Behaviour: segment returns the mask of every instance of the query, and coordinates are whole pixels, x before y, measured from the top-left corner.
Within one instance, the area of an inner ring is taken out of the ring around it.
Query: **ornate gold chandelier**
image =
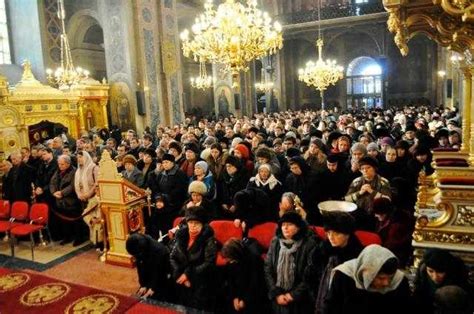
[[[204,90],[209,88],[213,85],[214,79],[212,76],[208,76],[207,73],[206,67],[204,62],[200,62],[199,76],[197,77],[191,77],[190,79],[191,85],[193,88],[200,89]]]
[[[265,92],[270,90],[273,89],[274,85],[274,83],[273,82],[269,82],[263,81],[265,82],[259,82],[255,84],[255,88],[259,91],[261,92]]]
[[[61,90],[66,90],[71,88],[78,84],[83,80],[87,79],[89,75],[89,71],[79,67],[75,68],[73,63],[72,56],[67,35],[65,29],[65,13],[63,0],[58,0],[58,16],[61,21],[61,33],[60,37],[61,41],[61,60],[60,58],[61,65],[56,70],[48,69],[46,71],[48,80],[51,85],[60,89]]]
[[[338,81],[343,78],[343,66],[338,66],[336,60],[329,60],[331,59],[323,60],[322,57],[322,53],[323,41],[320,37],[317,41],[318,53],[318,59],[316,63],[312,61],[307,62],[305,69],[299,69],[298,74],[299,80],[305,82],[309,86],[313,86],[321,92],[327,89],[328,86],[333,85]]]
[[[318,1],[318,38],[316,42],[316,45],[318,49],[318,59],[316,63],[312,61],[308,61],[304,69],[299,69],[298,74],[299,80],[305,82],[309,86],[314,86],[323,95],[324,90],[326,90],[328,86],[333,85],[338,81],[343,78],[343,67],[337,65],[337,60],[323,60],[322,53],[322,48],[324,44],[321,34],[320,17],[320,1]]]
[[[215,9],[212,0],[206,0],[204,6],[205,12],[196,18],[196,23],[191,27],[193,39],[190,39],[190,32],[186,29],[181,33],[182,47],[184,56],[193,57],[195,61],[200,60],[204,62],[224,64],[224,70],[236,75],[241,71],[245,71],[249,69],[248,63],[257,58],[276,53],[283,46],[282,27],[278,22],[271,23],[271,19],[267,12],[263,12],[257,8],[257,0],[247,0],[247,7],[238,1],[232,0],[227,0]]]

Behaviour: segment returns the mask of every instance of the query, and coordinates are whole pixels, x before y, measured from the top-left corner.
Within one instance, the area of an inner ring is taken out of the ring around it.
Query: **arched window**
[[[372,58],[364,56],[354,59],[348,66],[346,74],[347,80],[347,102],[348,108],[367,108],[382,107],[382,67]]]
[[[11,64],[11,60],[9,40],[6,9],[5,4],[5,0],[0,0],[0,64]]]

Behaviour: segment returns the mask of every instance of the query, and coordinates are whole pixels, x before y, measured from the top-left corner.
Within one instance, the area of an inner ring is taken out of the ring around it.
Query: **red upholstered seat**
[[[364,247],[372,244],[376,244],[381,245],[382,243],[380,236],[376,233],[360,230],[356,231],[355,230],[355,235],[356,235],[360,242]]]
[[[32,256],[32,260],[34,261],[34,240],[33,233],[45,229],[49,232],[48,228],[49,214],[49,208],[47,204],[43,203],[34,203],[31,207],[29,218],[30,222],[28,223],[21,223],[15,226],[10,229],[10,234],[12,238],[11,243],[11,248],[12,256],[14,256],[14,244],[13,237],[25,236],[30,235],[30,239]]]
[[[178,217],[174,219],[173,224],[173,228],[179,225],[184,218],[185,217]]]
[[[10,204],[8,200],[0,200],[0,220],[8,220],[10,217]]]
[[[29,206],[27,202],[21,201],[17,201],[12,204],[11,209],[10,217],[9,221],[0,221],[0,232],[7,232],[13,227],[17,225],[22,221],[26,221],[28,217]]]
[[[214,236],[218,242],[221,246],[225,244],[229,239],[234,238],[241,240],[243,237],[243,233],[242,228],[235,226],[233,221],[216,220],[210,222],[210,226],[214,231]],[[224,266],[226,263],[226,259],[222,255],[219,251],[217,255],[216,266]]]
[[[276,223],[272,222],[267,222],[262,224],[256,225],[252,228],[249,230],[248,235],[249,238],[254,238],[265,251],[266,252],[269,248],[272,240],[275,235],[278,226]]]
[[[362,230],[358,230],[354,232],[360,242],[364,247],[369,245],[372,244],[377,244],[381,245],[381,240],[380,236],[376,233],[371,232]],[[309,226],[316,234],[319,238],[323,240],[327,239],[326,233],[323,227],[315,226]]]

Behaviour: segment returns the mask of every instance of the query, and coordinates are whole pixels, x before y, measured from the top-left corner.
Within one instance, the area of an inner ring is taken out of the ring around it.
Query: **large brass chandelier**
[[[343,78],[343,67],[338,65],[336,60],[323,60],[322,54],[322,50],[324,43],[321,34],[320,5],[320,1],[318,1],[318,38],[316,42],[316,45],[318,49],[318,59],[316,62],[308,61],[304,69],[299,69],[298,74],[299,80],[305,82],[309,86],[314,86],[323,96],[323,92],[331,85],[334,85],[338,81]]]
[[[60,66],[56,70],[48,69],[46,71],[48,80],[51,85],[60,89],[61,90],[66,90],[72,88],[77,85],[83,80],[87,79],[90,72],[80,67],[75,68],[73,63],[71,51],[65,28],[65,12],[63,0],[58,0],[58,17],[61,22],[61,36],[60,34],[61,46]]]
[[[282,27],[277,21],[273,23],[267,12],[263,12],[257,8],[257,0],[246,0],[246,7],[237,0],[226,0],[215,9],[212,0],[206,0],[204,6],[205,12],[197,17],[195,23],[191,28],[193,39],[187,29],[181,33],[182,47],[184,56],[193,57],[195,61],[199,61],[224,64],[224,71],[230,72],[234,75],[249,69],[248,63],[257,58],[276,53],[283,46]]]
[[[199,76],[197,77],[191,77],[190,79],[191,85],[193,88],[200,89],[204,90],[210,88],[213,84],[214,80],[212,76],[208,76],[207,73],[206,66],[204,62],[200,62]]]

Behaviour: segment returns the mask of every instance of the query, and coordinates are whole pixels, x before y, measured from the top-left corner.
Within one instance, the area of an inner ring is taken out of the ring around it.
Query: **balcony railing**
[[[345,17],[356,16],[385,12],[382,2],[356,4],[347,4],[327,5],[321,8],[321,20],[325,20]],[[318,20],[318,12],[316,8],[315,10],[298,12],[279,15],[275,18],[283,24],[295,24],[309,22]]]

